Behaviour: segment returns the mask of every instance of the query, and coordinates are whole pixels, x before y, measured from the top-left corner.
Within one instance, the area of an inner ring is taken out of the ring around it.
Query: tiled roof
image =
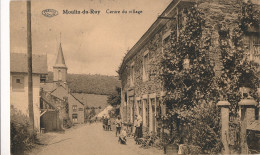
[[[10,71],[12,72],[27,73],[28,71],[28,65],[27,54],[25,53],[11,53],[10,58]],[[33,54],[32,57],[32,72],[38,74],[47,74],[47,55],[39,55]]]
[[[51,94],[61,99],[63,99],[63,97],[68,97],[68,102],[74,104],[80,104],[85,105],[77,99],[72,95],[69,93],[68,92],[63,86],[60,86],[56,88]]]
[[[49,92],[50,92],[57,88],[59,85],[55,84],[57,83],[51,82],[53,83],[41,83],[40,86],[44,91]]]

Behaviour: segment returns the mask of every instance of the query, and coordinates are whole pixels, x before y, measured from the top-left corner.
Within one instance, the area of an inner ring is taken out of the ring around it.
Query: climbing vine
[[[186,22],[184,26],[180,29],[180,33],[178,37],[171,37],[171,45],[170,49],[165,51],[163,59],[161,63],[162,67],[162,72],[161,77],[164,83],[164,87],[166,88],[167,94],[165,98],[165,102],[169,111],[166,117],[162,118],[169,121],[168,126],[172,134],[172,140],[176,143],[186,143],[198,146],[203,150],[212,150],[218,148],[212,152],[218,152],[221,147],[220,138],[216,136],[219,131],[219,121],[213,121],[209,119],[219,120],[218,112],[212,103],[216,100],[216,89],[214,79],[215,74],[213,68],[213,66],[208,59],[208,52],[211,47],[211,37],[209,33],[202,31],[205,25],[205,21],[202,17],[201,12],[198,8],[194,7],[184,11],[185,20]],[[209,113],[209,109],[215,110],[214,117],[204,116]],[[201,107],[208,107],[202,112]],[[199,134],[205,135],[202,138]],[[202,141],[207,141],[207,144]]]
[[[241,95],[239,91],[239,87],[246,87],[251,88],[250,95],[256,99],[257,99],[256,90],[259,85],[259,81],[257,76],[257,71],[258,65],[254,61],[250,60],[250,56],[248,52],[250,48],[246,44],[244,39],[248,32],[250,28],[257,28],[259,25],[259,20],[256,16],[257,12],[253,10],[253,4],[249,2],[250,3],[243,3],[242,8],[242,15],[238,18],[236,27],[228,28],[222,26],[219,31],[219,40],[221,55],[222,63],[223,65],[221,77],[218,80],[219,91],[224,100],[228,100],[231,104],[231,111],[236,112],[238,108],[238,103],[241,99]]]
[[[220,24],[218,30],[219,37],[217,50],[221,53],[220,57],[222,62],[221,75],[216,77],[214,67],[209,58],[209,53],[212,52],[212,35],[207,31],[205,31],[205,22],[202,11],[196,7],[184,11],[183,14],[186,18],[186,22],[180,30],[179,36],[173,36],[171,39],[171,45],[169,49],[164,51],[164,55],[161,64],[161,78],[164,84],[164,88],[168,91],[164,101],[167,105],[168,111],[167,115],[161,119],[166,121],[172,136],[171,140],[177,143],[184,143],[199,146],[203,153],[217,153],[221,151],[222,145],[220,138],[220,116],[216,104],[221,98],[229,101],[232,105],[232,109],[236,111],[238,103],[241,99],[241,95],[238,89],[243,86],[253,88],[251,94],[254,98],[256,95],[256,89],[258,85],[258,79],[256,75],[257,66],[253,62],[249,60],[246,54],[248,48],[244,46],[243,39],[248,29],[253,26],[260,25],[256,17],[251,3],[243,3],[242,12],[238,19],[235,21],[237,26],[231,28],[231,26]],[[184,136],[182,133],[186,133]]]

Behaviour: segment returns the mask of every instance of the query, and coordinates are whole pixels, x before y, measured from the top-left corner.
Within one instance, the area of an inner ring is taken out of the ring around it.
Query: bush
[[[73,124],[72,123],[69,117],[67,119],[66,117],[63,121],[63,125],[66,129],[71,128]]]
[[[216,154],[222,151],[223,145],[221,139],[220,133],[221,129],[220,118],[220,113],[218,109],[215,105],[211,104],[207,104],[205,103],[200,106],[196,106],[189,112],[182,112],[182,121],[184,122],[182,132],[186,134],[181,136],[184,138],[185,143],[191,146],[194,146],[189,148],[192,153],[200,152],[208,154]]]
[[[26,150],[28,150],[32,148],[37,139],[36,138],[36,131],[31,131],[30,127],[29,118],[23,114],[19,111],[12,107],[11,108],[11,131],[11,152],[15,154],[18,152],[20,152],[20,153]]]

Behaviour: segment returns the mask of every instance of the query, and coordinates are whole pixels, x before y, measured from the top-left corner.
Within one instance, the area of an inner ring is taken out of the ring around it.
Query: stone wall
[[[149,40],[131,59],[127,61],[126,66],[123,70],[120,75],[122,84],[122,105],[124,108],[125,96],[126,93],[127,99],[129,98],[128,90],[134,91],[134,97],[137,98],[142,97],[142,95],[155,93],[158,98],[163,90],[163,86],[159,76],[160,72],[160,62],[163,55],[163,50],[167,50],[167,45],[170,43],[165,44],[163,39],[167,38],[167,34],[171,31],[172,37],[177,37],[177,26],[176,20],[168,20],[168,22],[157,31],[155,35],[151,36]],[[219,43],[219,32],[221,29],[233,31],[231,30],[237,25],[236,21],[241,13],[241,8],[242,0],[198,0],[196,6],[196,7],[202,11],[202,17],[205,21],[205,26],[203,27],[202,38],[202,43],[207,35],[212,36],[210,41],[211,47],[208,51],[208,56],[209,62],[215,66],[214,69],[217,77],[221,75],[222,63],[220,50]],[[149,56],[149,65],[148,69],[150,74],[150,79],[146,81],[143,81],[143,63],[144,55],[148,50]],[[134,65],[134,85],[130,87],[130,73],[131,65]],[[179,18],[183,22],[178,24],[180,28],[182,23],[185,27],[185,23],[184,16],[181,9],[177,11],[179,11]],[[131,112],[127,112],[128,114]]]
[[[205,19],[205,25],[203,34],[209,33],[211,36],[211,46],[212,46],[209,52],[209,58],[211,62],[215,65],[215,71],[217,76],[220,76],[220,72],[222,67],[221,56],[221,54],[219,50],[219,33],[220,29],[224,29],[232,31],[232,30],[235,26],[238,23],[234,22],[238,19],[238,15],[241,14],[241,4],[242,4],[241,0],[204,0],[198,2],[198,9],[200,9],[203,13],[203,19]]]

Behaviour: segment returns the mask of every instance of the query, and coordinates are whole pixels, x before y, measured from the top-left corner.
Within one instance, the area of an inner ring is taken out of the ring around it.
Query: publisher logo
[[[53,17],[58,15],[58,11],[53,9],[46,9],[42,11],[42,15],[46,16],[47,17]]]

